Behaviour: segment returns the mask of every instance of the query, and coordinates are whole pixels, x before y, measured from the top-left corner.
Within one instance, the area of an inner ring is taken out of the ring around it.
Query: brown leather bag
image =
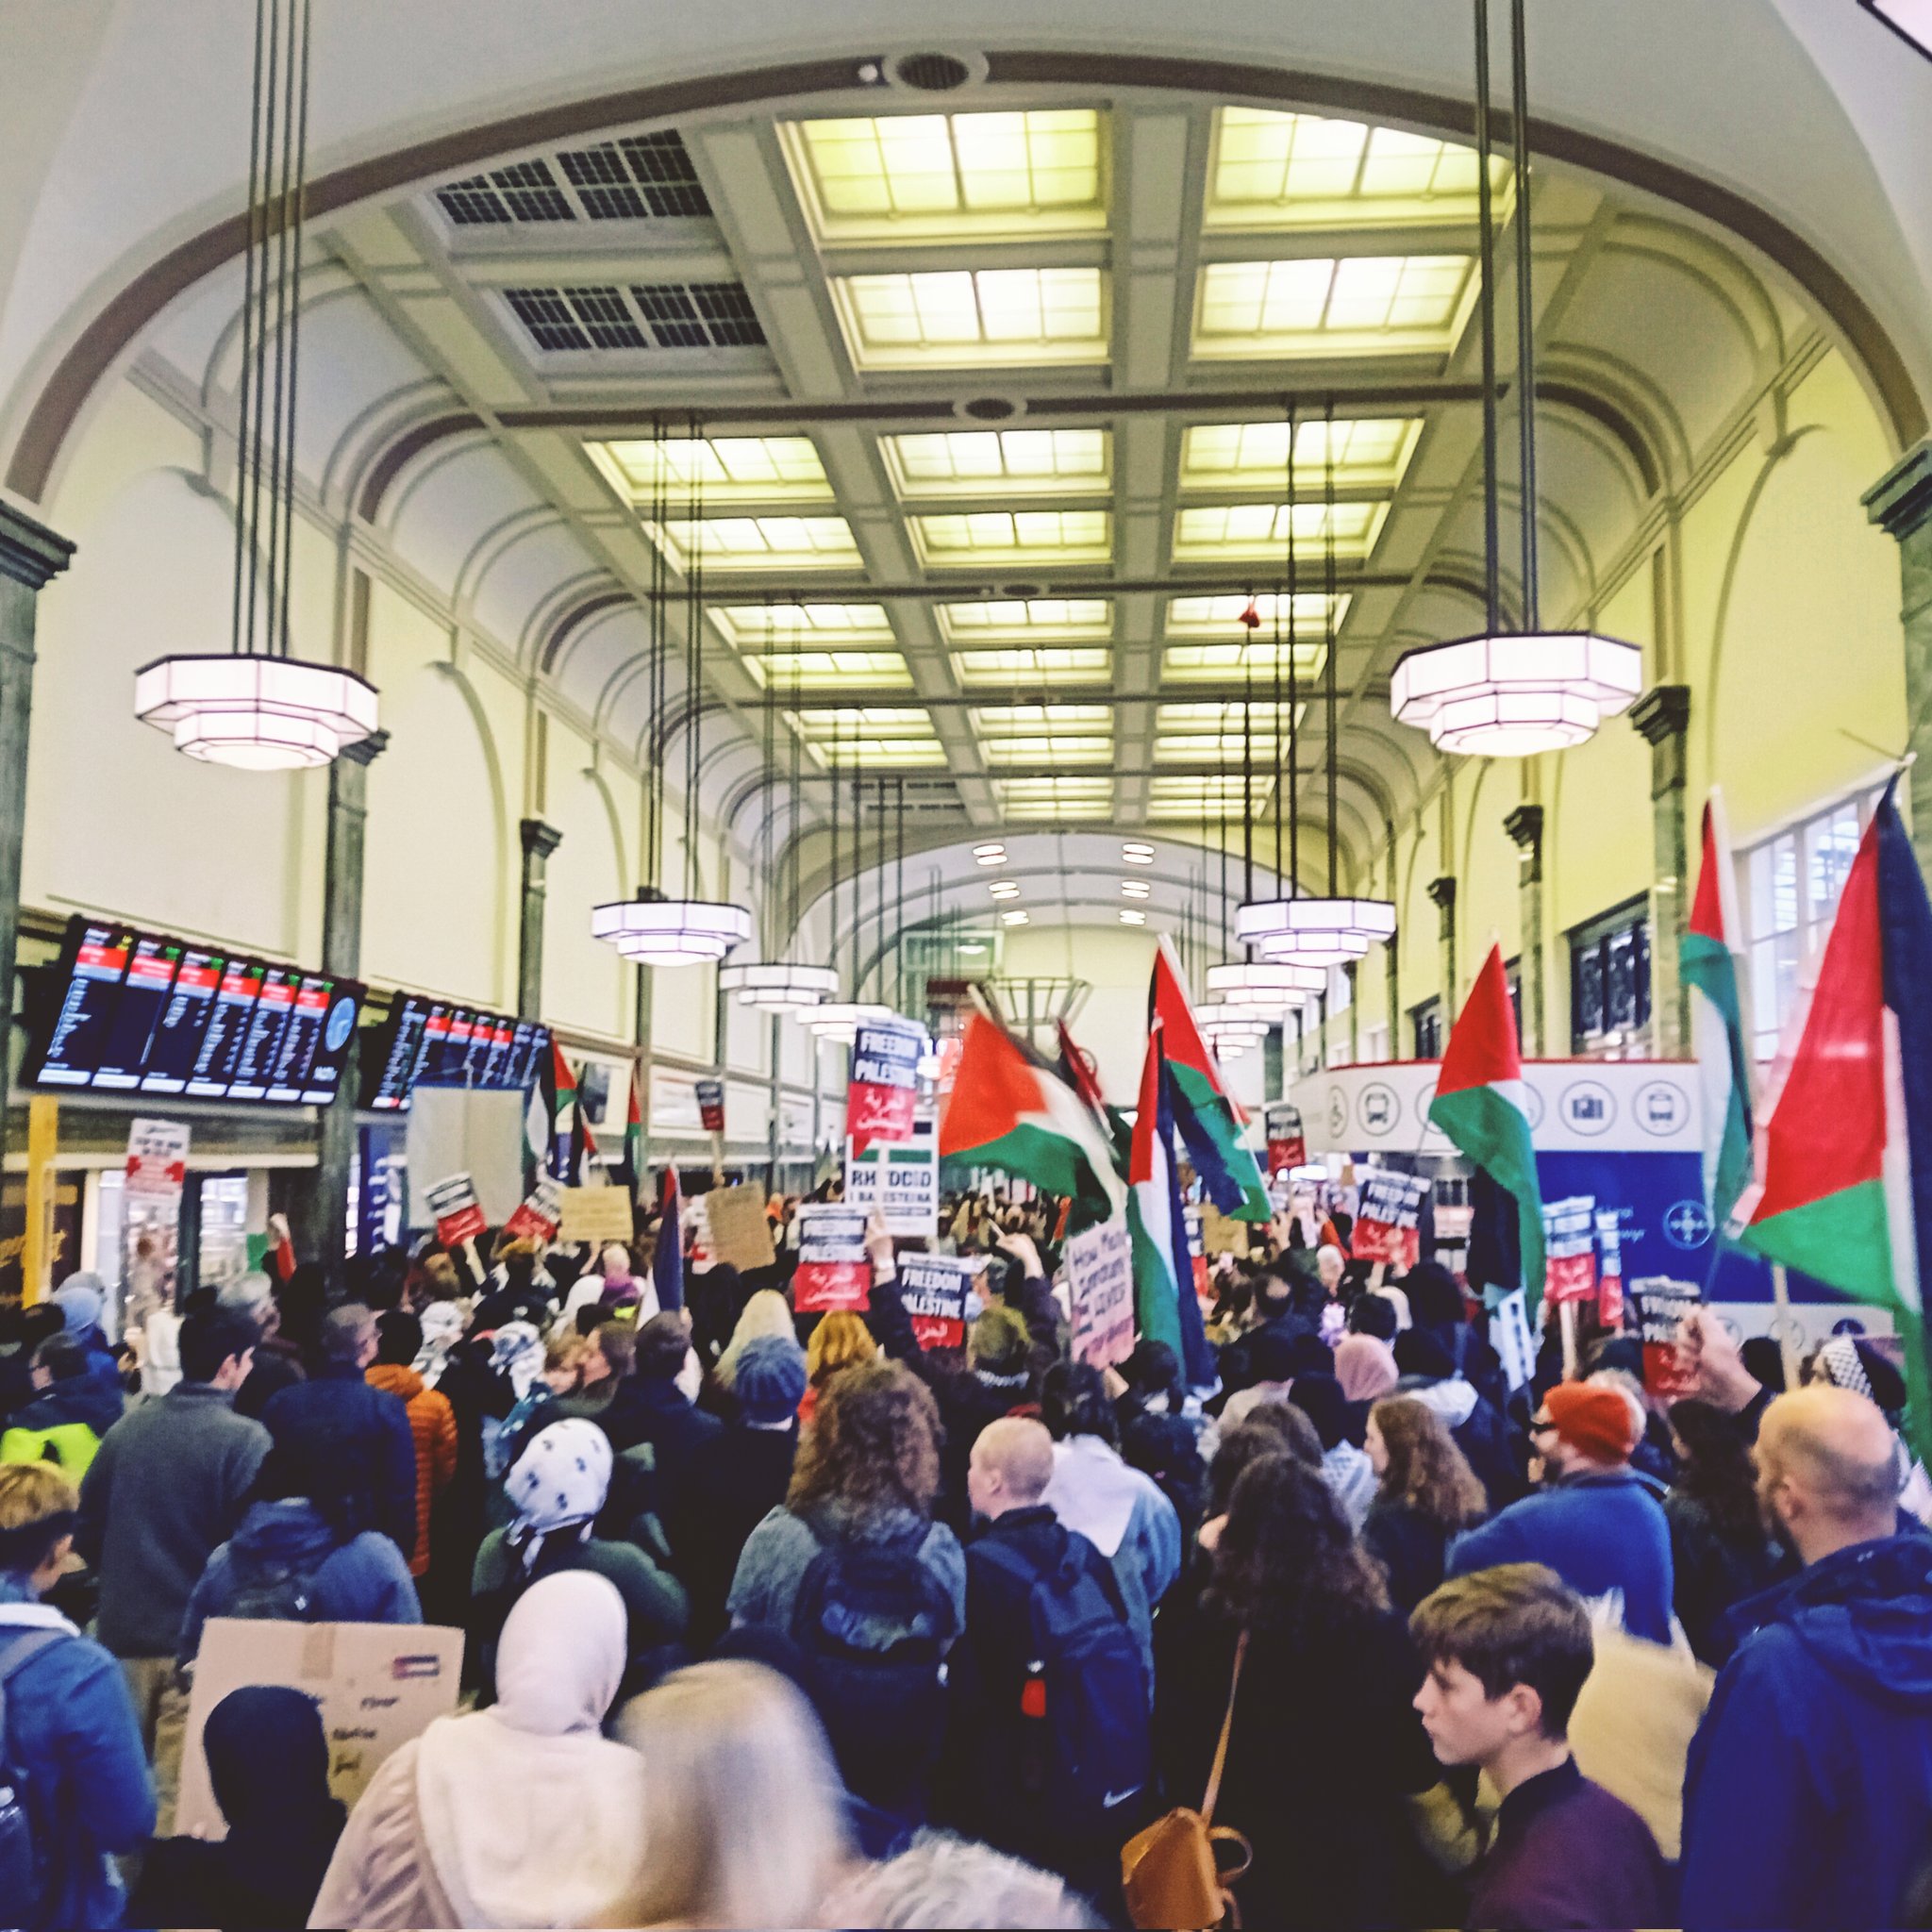
[[[1239,1929],[1240,1910],[1230,1889],[1252,1864],[1252,1847],[1241,1832],[1211,1824],[1224,1766],[1241,1674],[1249,1642],[1245,1629],[1238,1641],[1225,1711],[1201,1810],[1178,1807],[1130,1840],[1122,1852],[1123,1890],[1132,1924],[1143,1932],[1202,1932],[1227,1920]],[[1216,1844],[1239,1846],[1239,1860],[1224,1868],[1217,1857]]]

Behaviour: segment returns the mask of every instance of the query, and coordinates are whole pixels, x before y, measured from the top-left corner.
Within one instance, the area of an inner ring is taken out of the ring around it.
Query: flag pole
[[[1786,1265],[1780,1262],[1774,1262],[1771,1269],[1776,1315],[1778,1339],[1785,1375],[1785,1387],[1790,1390],[1799,1387],[1800,1357],[1790,1298]]]

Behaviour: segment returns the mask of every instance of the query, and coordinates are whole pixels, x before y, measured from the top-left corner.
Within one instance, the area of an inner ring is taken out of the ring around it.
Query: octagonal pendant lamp
[[[1512,0],[1512,105],[1524,623],[1512,632],[1503,623],[1500,589],[1493,238],[1491,216],[1490,62],[1487,0],[1478,0],[1475,125],[1478,167],[1487,625],[1482,633],[1408,651],[1398,661],[1391,677],[1391,709],[1396,721],[1426,731],[1437,749],[1455,755],[1508,758],[1571,748],[1589,741],[1606,720],[1628,708],[1641,691],[1642,654],[1636,644],[1594,633],[1546,630],[1540,622],[1534,323],[1528,163],[1524,0]]]
[[[665,968],[716,962],[751,937],[751,913],[742,906],[701,897],[698,872],[698,797],[702,753],[705,629],[703,542],[697,541],[687,567],[683,599],[683,730],[685,756],[682,835],[684,860],[683,895],[670,898],[656,882],[663,841],[665,807],[663,752],[673,716],[667,675],[673,643],[668,618],[672,589],[662,544],[653,543],[646,608],[648,637],[646,674],[654,699],[647,741],[658,747],[646,785],[645,851],[651,878],[635,898],[600,904],[591,909],[591,935],[613,945],[632,963]],[[661,417],[653,420],[656,453],[652,526],[661,531],[669,516],[666,424]],[[694,528],[702,523],[704,465],[693,462],[690,499],[682,508]],[[702,444],[702,426],[692,417],[688,431],[693,447]]]
[[[310,0],[258,0],[249,178],[259,186],[247,210],[237,436],[236,524],[229,652],[171,656],[151,661],[135,674],[136,718],[170,734],[178,751],[201,759],[254,771],[285,771],[323,765],[377,730],[377,691],[348,669],[296,659],[290,653],[295,432],[307,145]]]
[[[1316,967],[1275,961],[1246,959],[1208,966],[1206,976],[1207,991],[1228,1008],[1248,1008],[1260,1012],[1280,1013],[1307,1007],[1326,988],[1326,971]]]
[[[730,966],[720,971],[720,990],[736,992],[741,1005],[778,1013],[795,1013],[816,1008],[838,994],[838,975],[830,969],[781,963],[767,962]]]

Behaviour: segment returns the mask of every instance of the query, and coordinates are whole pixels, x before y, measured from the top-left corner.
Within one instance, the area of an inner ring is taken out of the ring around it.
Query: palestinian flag
[[[1057,1071],[1063,1082],[1076,1091],[1089,1108],[1114,1152],[1117,1169],[1124,1169],[1128,1158],[1132,1129],[1123,1114],[1106,1102],[1089,1056],[1078,1046],[1063,1018],[1056,1023],[1060,1052]]]
[[[634,1204],[641,1203],[644,1177],[642,1162],[642,1124],[636,1074],[631,1079],[622,1153],[616,1171],[617,1179],[631,1191]]]
[[[1193,1269],[1174,1154],[1174,1077],[1164,1051],[1164,1027],[1157,1018],[1151,1029],[1132,1132],[1127,1215],[1135,1289],[1136,1324],[1141,1340],[1162,1342],[1174,1350],[1191,1388],[1209,1388],[1216,1380],[1215,1359],[1207,1341],[1194,1285]]]
[[[1515,1198],[1526,1306],[1533,1310],[1541,1295],[1545,1274],[1541,1203],[1513,1009],[1509,998],[1500,945],[1492,945],[1448,1041],[1429,1117],[1463,1155]]]
[[[577,1115],[578,1080],[553,1035],[551,1075],[549,1083],[551,1105],[549,1168],[555,1179],[569,1182],[575,1150],[574,1129]]]
[[[1125,1190],[1103,1133],[1081,1097],[1046,1069],[1037,1065],[1004,1029],[981,1013],[969,1017],[951,1093],[939,1123],[939,1157],[999,1170],[1028,1181],[1043,1192],[1074,1199],[1073,1226],[1077,1229],[1111,1218],[1124,1208]]]
[[[1150,1023],[1163,1028],[1175,1122],[1208,1197],[1227,1216],[1267,1224],[1273,1213],[1259,1162],[1241,1139],[1247,1121],[1243,1111],[1224,1088],[1214,1060],[1195,1024],[1177,961],[1168,939],[1162,935],[1157,950],[1150,987]]]
[[[681,1187],[675,1166],[666,1165],[660,1185],[658,1208],[661,1218],[654,1250],[651,1273],[660,1312],[681,1309],[684,1306],[684,1284]]]
[[[1724,1227],[1738,1197],[1752,1178],[1750,1067],[1743,1029],[1736,942],[1741,932],[1735,901],[1735,881],[1719,793],[1714,789],[1703,817],[1703,850],[1696,891],[1679,953],[1681,976],[1693,996],[1692,1033],[1703,1101],[1705,1190],[1715,1225]]]
[[[1894,802],[1895,780],[1881,801],[1846,877],[1809,1004],[1758,1131],[1758,1175],[1738,1203],[1739,1240],[1747,1247],[1891,1313],[1905,1345],[1911,1431],[1922,1460],[1932,1455],[1921,1279],[1932,1264],[1932,904]]]

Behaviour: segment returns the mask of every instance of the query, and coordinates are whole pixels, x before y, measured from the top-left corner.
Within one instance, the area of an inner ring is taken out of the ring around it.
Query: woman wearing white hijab
[[[622,1599],[608,1580],[579,1571],[547,1576],[531,1587],[506,1622],[497,1659],[497,1704],[482,1712],[439,1720],[385,1762],[350,1816],[309,1918],[309,1926],[521,1928],[639,1923],[644,1869],[645,1765],[637,1752],[604,1738],[600,1727],[619,1687],[625,1661],[625,1617]]]

